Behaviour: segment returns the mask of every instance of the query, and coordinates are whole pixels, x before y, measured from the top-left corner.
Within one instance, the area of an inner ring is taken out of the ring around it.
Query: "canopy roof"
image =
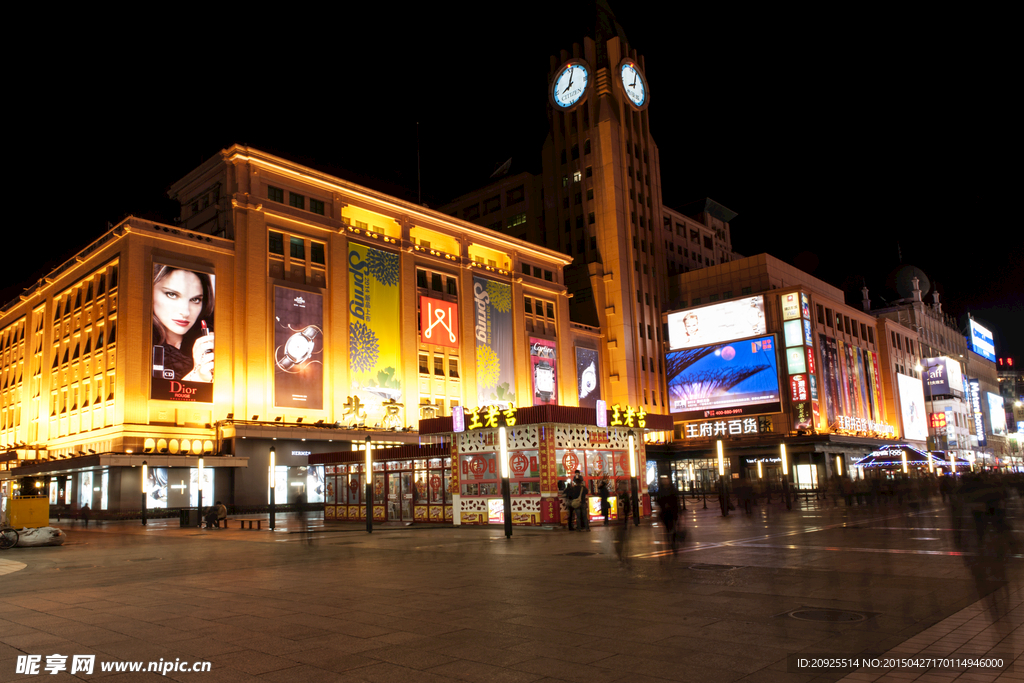
[[[931,462],[936,467],[949,467],[949,459],[936,454],[921,450],[906,444],[883,446],[853,464],[858,467],[889,467],[902,466],[904,453],[906,453],[907,465],[926,466]],[[969,462],[961,458],[955,458],[955,465],[969,467]]]

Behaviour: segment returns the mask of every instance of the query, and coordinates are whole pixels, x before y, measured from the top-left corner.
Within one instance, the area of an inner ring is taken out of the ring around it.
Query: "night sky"
[[[128,214],[169,222],[178,210],[166,197],[166,188],[204,160],[237,141],[414,202],[417,197],[417,121],[419,125],[423,201],[433,207],[486,181],[494,167],[512,156],[515,170],[540,170],[540,149],[545,136],[548,57],[580,40],[585,3],[526,3],[455,9],[453,5],[384,5],[377,9],[277,7],[273,16],[203,14],[147,22],[135,32],[79,33],[74,18],[42,35],[34,49],[57,58],[8,76],[7,91],[18,125],[8,127],[8,162],[19,171],[8,182],[8,203],[20,224],[8,232],[18,255],[0,284],[5,302]],[[633,47],[646,58],[652,133],[660,149],[664,202],[673,207],[708,195],[740,214],[732,224],[733,247],[744,256],[766,251],[856,295],[866,280],[877,308],[888,298],[886,276],[902,263],[922,268],[941,293],[944,309],[964,323],[967,312],[995,332],[997,353],[1024,359],[1024,273],[1017,202],[1022,188],[1010,123],[1010,92],[999,50],[969,18],[940,19],[924,30],[914,17],[837,17],[773,14],[739,16],[692,9],[665,10],[611,3]]]

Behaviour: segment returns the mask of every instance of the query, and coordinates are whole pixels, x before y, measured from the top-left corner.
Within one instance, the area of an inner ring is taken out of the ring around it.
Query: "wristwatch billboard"
[[[282,369],[287,370],[309,359],[314,351],[315,341],[320,332],[315,326],[310,325],[300,332],[292,334],[283,347],[283,356],[277,363]]]

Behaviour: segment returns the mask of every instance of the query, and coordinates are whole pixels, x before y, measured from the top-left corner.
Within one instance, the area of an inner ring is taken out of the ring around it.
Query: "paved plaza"
[[[953,541],[948,512],[937,504],[909,517],[894,506],[848,508],[814,501],[789,511],[777,504],[723,518],[710,500],[706,510],[691,500],[685,517],[689,536],[674,555],[654,523],[628,528],[621,560],[620,527],[595,524],[589,533],[519,527],[508,540],[500,527],[424,528],[384,526],[367,535],[364,525],[312,522],[309,534],[295,517],[280,517],[277,531],[181,529],[177,520],[105,523],[89,528],[63,523],[69,542],[60,548],[15,548],[0,555],[0,680],[205,681],[396,681],[581,682],[642,681],[1024,681],[1024,559],[1012,557],[1005,566],[1008,585],[978,584]],[[1021,659],[1011,671],[878,669],[794,671],[793,655],[850,657],[868,655]],[[100,671],[101,662],[210,662],[209,673]],[[96,655],[94,674],[70,673],[72,655]],[[18,656],[41,655],[39,675],[18,674]],[[42,669],[51,654],[67,656],[68,669],[52,674]]]

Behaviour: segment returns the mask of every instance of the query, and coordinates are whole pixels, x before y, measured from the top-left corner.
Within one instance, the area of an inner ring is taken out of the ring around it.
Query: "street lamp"
[[[365,436],[365,475],[366,479],[365,492],[365,503],[366,529],[368,533],[372,533],[373,527],[372,502],[372,496],[373,492],[372,485],[372,479],[373,475],[372,468],[372,448],[370,435]]]
[[[203,506],[204,474],[204,460],[201,456],[198,460],[198,514],[199,526],[202,527],[203,523]]]
[[[503,513],[504,527],[506,538],[511,538],[512,532],[509,462],[507,444],[507,427],[503,425],[498,428],[499,447],[501,474],[501,481],[503,505]]]
[[[147,492],[148,470],[148,461],[144,461],[142,464],[141,494],[142,500],[142,515],[141,524],[146,527],[147,523]]]
[[[728,501],[726,489],[725,469],[724,462],[723,441],[717,440],[717,452],[719,476],[719,493],[722,516],[728,516]]]
[[[787,510],[792,509],[792,504],[789,483],[789,471],[787,453],[785,442],[780,444],[782,470],[783,474],[783,481],[784,497]]]
[[[269,458],[269,476],[270,498],[270,518],[269,527],[272,531],[276,529],[276,448],[271,446]]]
[[[638,472],[636,445],[634,432],[630,430],[627,435],[628,439],[629,459],[631,483],[632,509],[635,525],[639,526],[639,495]]]

